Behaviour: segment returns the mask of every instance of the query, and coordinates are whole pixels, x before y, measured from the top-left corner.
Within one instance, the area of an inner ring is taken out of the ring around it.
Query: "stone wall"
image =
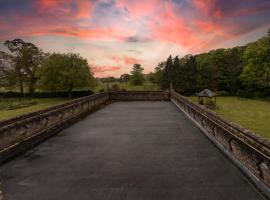
[[[195,104],[190,101],[184,97],[172,90],[170,94],[171,101],[173,102],[202,128],[209,138],[229,156],[233,161],[237,162],[238,166],[246,173],[263,192],[270,196],[269,190],[270,186],[270,145],[269,140],[264,139],[258,136],[250,131],[243,128],[233,123],[229,122],[218,116],[214,113],[203,107]]]
[[[122,101],[165,101],[169,100],[169,92],[163,91],[130,91],[126,92],[116,91],[114,92],[110,92],[110,98],[111,100]]]
[[[214,113],[202,107],[191,102],[182,96],[173,91],[168,92],[160,91],[155,91],[141,92],[109,92],[101,93],[81,98],[53,107],[0,122],[0,164],[6,161],[16,155],[30,148],[50,136],[61,130],[95,110],[111,101],[136,101],[140,100],[149,101],[166,101],[170,99],[173,102],[204,130],[208,137],[230,157],[253,180],[260,187],[262,185],[264,192],[270,194],[270,144],[268,140],[264,140],[253,133],[219,117]]]
[[[61,130],[95,110],[104,104],[106,104],[112,101],[138,101],[136,100],[154,101],[169,100],[169,93],[161,91],[151,91],[147,92],[106,92],[93,95],[73,100],[66,103],[55,106],[42,110],[34,112],[21,116],[10,119],[4,121],[0,121],[0,164],[37,144],[52,135]]]
[[[36,112],[25,115],[4,121],[0,121],[0,164],[5,161],[23,151],[30,148],[56,132],[75,122],[77,120],[95,110],[99,108],[100,106],[109,102],[109,93],[101,93],[81,98],[56,106]]]

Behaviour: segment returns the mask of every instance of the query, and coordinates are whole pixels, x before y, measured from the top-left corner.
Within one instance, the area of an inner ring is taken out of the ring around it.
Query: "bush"
[[[111,90],[114,91],[119,91],[120,90],[119,85],[114,83],[113,85],[112,83]]]
[[[236,94],[238,96],[244,98],[248,98],[253,97],[253,95],[251,91],[249,90],[238,90]]]
[[[263,92],[257,91],[253,93],[253,97],[258,98],[263,98],[264,96]]]
[[[223,91],[219,91],[216,93],[220,96],[229,96],[229,92],[222,90]]]
[[[31,94],[33,95],[25,94],[24,95],[18,92],[4,92],[0,93],[0,97],[7,98],[18,98],[25,97],[42,98],[52,98],[56,97],[61,98],[68,98],[70,94],[70,93],[65,91],[62,91],[58,92],[38,92]],[[91,95],[95,92],[89,90],[87,91],[72,91],[71,93],[71,97],[73,98],[77,98]]]

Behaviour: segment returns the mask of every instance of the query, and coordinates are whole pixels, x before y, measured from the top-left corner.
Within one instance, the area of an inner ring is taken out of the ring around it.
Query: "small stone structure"
[[[203,89],[205,90],[200,91],[202,92],[196,93],[196,95],[198,98],[198,103],[203,105],[204,103],[204,98],[207,98],[208,100],[208,102],[206,102],[207,105],[211,107],[212,105],[213,107],[216,106],[216,98],[217,94],[208,89]],[[214,98],[214,101],[212,101],[212,98]]]
[[[114,101],[135,101],[140,100],[151,101],[170,100],[175,104],[193,120],[198,126],[202,127],[208,137],[245,172],[264,193],[270,197],[270,142],[256,135],[251,132],[225,120],[205,108],[193,103],[171,89],[170,91],[127,92],[105,92],[81,98],[56,106],[22,116],[0,122],[0,164],[22,152],[30,148],[85,116],[104,105]]]

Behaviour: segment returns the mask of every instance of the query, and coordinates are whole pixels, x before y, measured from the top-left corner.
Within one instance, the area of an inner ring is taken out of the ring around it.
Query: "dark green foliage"
[[[41,67],[38,72],[40,76],[39,84],[42,89],[50,91],[66,91],[71,93],[74,88],[91,87],[95,82],[86,59],[84,59],[77,54],[53,54],[43,62]]]
[[[144,68],[142,68],[140,64],[134,64],[132,69],[131,74],[130,83],[133,85],[142,85],[144,81],[144,76],[143,72]]]
[[[119,85],[115,83],[114,84],[113,83],[110,89],[110,90],[115,91],[119,91],[120,89]]]
[[[161,62],[163,63],[159,63],[157,67],[155,68],[155,72],[153,74],[153,80],[152,82],[156,84],[161,84],[162,82],[164,70],[165,64],[165,62]]]
[[[173,81],[173,86],[177,92],[185,94],[193,94],[197,91],[199,86],[198,85],[199,79],[198,74],[198,70],[196,67],[196,59],[193,55],[188,55],[179,60],[177,56],[174,60],[174,67],[176,72],[175,73]]]
[[[114,77],[106,77],[104,78],[100,78],[100,81],[104,83],[118,82],[120,80]]]
[[[40,66],[41,61],[48,55],[44,53],[43,54],[42,50],[37,47],[33,44],[28,42],[24,42],[23,40],[19,39],[15,39],[10,41],[8,39],[4,44],[8,48],[11,53],[9,56],[6,56],[6,61],[10,61],[9,63],[9,67],[6,68],[5,73],[4,81],[4,86],[12,87],[12,86],[20,88],[21,93],[24,93],[24,87],[28,87],[28,93],[34,93],[36,85],[37,79],[38,81],[37,71]]]
[[[121,78],[119,79],[121,83],[125,83],[129,81],[131,76],[132,75],[127,74],[123,74],[119,77]]]
[[[174,58],[170,55],[166,61],[159,64],[153,75],[155,81],[161,85],[162,89],[169,89],[171,82],[174,89],[183,94],[192,94],[205,88],[215,91],[222,91],[223,94],[236,95],[243,97],[261,97],[270,96],[270,29],[268,35],[257,41],[246,46],[223,49],[219,49],[193,56],[194,55],[187,55],[180,59],[177,57]]]
[[[27,94],[23,94],[18,92],[0,92],[0,98],[18,98],[23,97],[40,98],[65,98],[69,97],[70,93],[65,91],[58,91],[54,92],[36,92],[32,94],[26,93]],[[88,90],[86,91],[73,91],[71,92],[71,96],[74,98],[84,97],[85,96],[91,95],[95,92]]]
[[[270,86],[270,41],[269,43],[270,37],[265,37],[256,42],[249,45],[246,50],[244,54],[245,64],[244,69],[241,75],[242,80],[247,87],[251,88],[257,88],[262,89],[269,88]]]
[[[174,69],[173,68],[173,60],[171,55],[170,55],[167,60],[164,67],[163,72],[163,73],[161,81],[161,88],[164,89],[168,89],[173,80],[172,79],[174,75],[173,74]]]

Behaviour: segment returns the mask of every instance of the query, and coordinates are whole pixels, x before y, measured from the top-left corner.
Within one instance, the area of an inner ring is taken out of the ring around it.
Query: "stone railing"
[[[49,108],[13,118],[4,121],[0,121],[0,164],[5,161],[21,152],[25,151],[53,134],[61,130],[71,124],[75,121],[88,114],[102,105],[111,101],[139,101],[137,100],[154,101],[169,100],[169,93],[161,91],[151,91],[147,92],[141,91],[133,91],[129,92],[105,92],[77,99],[55,106]]]
[[[269,194],[270,182],[270,145],[269,141],[261,138],[252,133],[251,132],[223,119],[207,109],[193,103],[184,97],[172,90],[170,94],[171,101],[173,102],[182,110],[194,121],[196,122],[198,126],[202,128],[209,138],[235,162],[255,183],[259,187],[265,192]]]
[[[94,110],[101,106],[109,101],[109,93],[100,93],[70,101],[66,103],[36,112],[35,112],[15,118],[3,121],[0,121],[0,163],[4,161],[22,151],[31,147],[44,139],[55,132],[60,130]]]
[[[110,98],[111,100],[122,101],[165,101],[169,100],[169,92],[163,91],[127,91],[129,92],[122,91],[124,92],[118,91],[114,91],[116,92],[110,92]]]

